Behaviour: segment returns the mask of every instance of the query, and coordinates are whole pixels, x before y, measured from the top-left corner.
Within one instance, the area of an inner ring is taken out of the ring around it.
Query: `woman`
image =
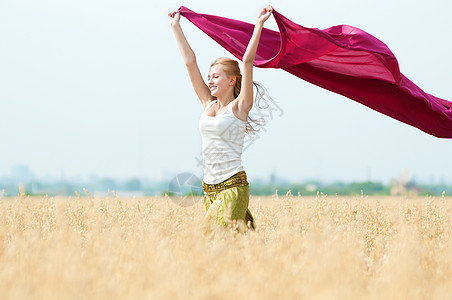
[[[265,22],[270,16],[273,10],[271,6],[266,6],[258,15],[253,33],[243,57],[243,74],[241,74],[237,61],[225,58],[220,58],[211,63],[207,85],[204,81],[198,66],[195,55],[184,35],[180,25],[180,13],[174,12],[169,14],[170,22],[185,64],[187,68],[192,85],[204,109],[199,122],[199,126],[202,138],[203,167],[204,171],[203,188],[205,195],[204,199],[208,217],[227,227],[242,221],[250,228],[255,228],[253,217],[248,209],[249,197],[249,188],[245,172],[241,163],[241,157],[245,132],[250,130],[248,116],[253,104],[253,65],[262,29]]]

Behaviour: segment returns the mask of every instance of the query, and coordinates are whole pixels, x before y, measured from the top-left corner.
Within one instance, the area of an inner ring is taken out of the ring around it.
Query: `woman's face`
[[[220,65],[215,65],[210,68],[210,71],[208,77],[208,87],[210,91],[212,96],[216,97],[220,97],[231,90],[233,91],[234,84],[235,82],[234,78],[229,78]]]

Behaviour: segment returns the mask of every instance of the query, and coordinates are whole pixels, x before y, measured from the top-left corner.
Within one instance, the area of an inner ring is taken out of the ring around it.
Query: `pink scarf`
[[[263,68],[280,68],[313,84],[347,97],[383,114],[415,127],[427,133],[440,138],[452,138],[452,102],[441,99],[426,93],[401,73],[395,56],[385,44],[371,35],[355,27],[344,25],[335,26],[324,30],[304,27],[294,23],[273,9],[273,15],[279,28],[279,32],[263,28],[254,65]],[[241,21],[215,16],[196,13],[183,6],[179,10],[182,15],[241,61],[255,26]]]

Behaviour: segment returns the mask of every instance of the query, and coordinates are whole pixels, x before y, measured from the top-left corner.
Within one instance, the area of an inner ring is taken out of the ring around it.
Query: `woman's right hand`
[[[266,7],[261,10],[259,14],[257,19],[257,23],[264,24],[267,19],[268,21],[268,17],[269,18],[273,11],[273,7],[271,5],[267,5]]]
[[[173,12],[168,14],[170,22],[170,25],[173,26],[179,24],[180,18],[180,13],[175,11],[176,12]]]

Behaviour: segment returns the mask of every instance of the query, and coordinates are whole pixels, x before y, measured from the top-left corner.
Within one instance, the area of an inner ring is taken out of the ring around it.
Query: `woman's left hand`
[[[261,10],[257,18],[257,23],[261,23],[261,24],[265,23],[265,21],[269,18],[273,11],[273,7],[270,5],[267,6]]]

